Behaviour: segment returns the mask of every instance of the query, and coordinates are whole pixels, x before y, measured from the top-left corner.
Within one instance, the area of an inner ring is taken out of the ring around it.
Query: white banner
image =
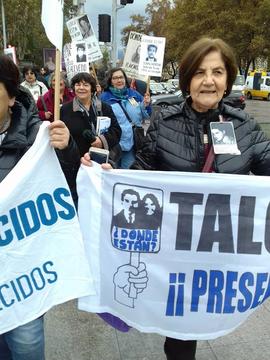
[[[139,73],[143,75],[154,76],[162,76],[162,71],[164,55],[166,38],[162,37],[155,37],[151,36],[143,35],[141,39],[140,61],[139,62]]]
[[[79,300],[79,309],[95,312],[109,312],[141,331],[152,332],[178,339],[211,339],[227,334],[244,322],[247,318],[270,294],[270,187],[269,178],[264,177],[218,174],[160,172],[121,170],[103,171],[96,165],[92,168],[81,167],[78,177],[79,207],[79,216],[88,257],[92,267],[97,294]]]
[[[0,333],[4,333],[41,316],[53,306],[78,297],[94,293],[92,278],[86,258],[79,225],[69,189],[54,151],[49,144],[47,124],[44,122],[33,145],[14,168],[0,184]]]
[[[64,0],[42,0],[42,11],[41,20],[48,38],[51,43],[62,52],[63,34],[63,12]]]

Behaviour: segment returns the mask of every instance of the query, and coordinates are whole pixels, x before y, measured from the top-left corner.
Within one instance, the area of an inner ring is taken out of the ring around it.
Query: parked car
[[[161,83],[155,82],[150,82],[150,91],[152,95],[164,94],[168,93],[167,92],[164,88]]]
[[[179,89],[179,79],[170,79],[166,81],[168,82],[167,83],[174,86],[176,89]]]
[[[184,99],[184,98],[180,89],[173,94],[164,95],[160,94],[161,95],[155,95],[151,97],[152,101],[152,105],[156,106],[165,107],[165,108],[169,106],[170,105],[176,105],[181,103]],[[245,97],[242,91],[237,90],[233,90],[228,96],[224,98],[224,102],[229,105],[238,108],[244,109],[246,105],[245,101]]]
[[[244,75],[237,75],[232,87],[233,92],[234,91],[237,90],[244,91],[245,89],[245,79]]]
[[[181,103],[184,99],[184,98],[180,89],[173,94],[163,95],[157,95],[151,96],[152,104],[152,105],[156,106],[165,107],[165,108],[169,106],[170,105],[176,105]]]
[[[175,93],[175,92],[177,89],[173,84],[166,82],[161,82],[162,85],[166,91],[166,93]]]

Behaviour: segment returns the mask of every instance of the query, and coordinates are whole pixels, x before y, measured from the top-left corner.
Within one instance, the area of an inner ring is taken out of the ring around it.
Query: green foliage
[[[41,21],[41,14],[42,0],[4,0],[4,4],[6,21],[7,43],[16,47],[17,56],[19,61],[30,61],[41,66],[43,64],[42,55],[42,48],[51,48],[53,47],[47,38]],[[72,5],[72,0],[65,1],[64,11],[67,16]],[[69,41],[69,36],[66,29],[64,35],[64,40]],[[3,48],[2,32],[0,33],[0,40],[1,48]],[[2,18],[0,24],[2,29]]]
[[[270,0],[170,0],[152,0],[152,2],[146,6],[145,12],[147,16],[133,15],[131,25],[122,30],[123,38],[126,44],[130,30],[136,31],[157,36],[162,36],[166,37],[166,47],[164,64],[168,71],[173,75],[177,70],[177,64],[180,60],[183,54],[192,42],[203,36],[214,37],[219,37],[229,43],[233,48],[238,62],[239,68],[244,68],[246,72],[249,66],[257,57],[269,59],[270,55],[269,41],[270,35]]]

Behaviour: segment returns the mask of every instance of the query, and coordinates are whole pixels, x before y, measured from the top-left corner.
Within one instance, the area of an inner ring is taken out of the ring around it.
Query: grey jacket
[[[215,155],[213,166],[213,170],[218,173],[247,174],[250,172],[257,175],[270,175],[270,142],[262,131],[259,125],[242,110],[231,107],[220,102],[218,109],[209,111],[203,114],[195,112],[191,107],[188,100],[178,106],[172,106],[157,113],[153,121],[148,130],[148,141],[142,151],[137,153],[136,160],[131,168],[138,169],[196,172],[201,172],[205,162],[203,137],[205,132],[207,132],[209,141],[211,142],[209,123],[212,121],[219,121],[218,117],[221,113],[225,120],[233,123],[234,129],[239,150],[241,151],[241,155],[233,155],[227,154]]]

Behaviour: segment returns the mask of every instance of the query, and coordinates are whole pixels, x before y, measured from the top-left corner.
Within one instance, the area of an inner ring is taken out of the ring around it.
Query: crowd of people
[[[146,90],[143,95],[131,88],[125,71],[121,68],[113,68],[108,73],[104,91],[97,91],[97,82],[94,76],[85,72],[76,74],[68,85],[65,74],[60,75],[60,119],[54,120],[54,97],[55,75],[53,71],[47,79],[48,87],[39,79],[35,68],[29,65],[23,69],[24,81],[20,83],[20,76],[17,66],[6,56],[0,56],[0,181],[3,180],[33,143],[41,121],[51,121],[49,128],[51,143],[55,148],[72,193],[76,207],[78,199],[76,188],[76,177],[80,164],[91,166],[89,147],[95,147],[110,150],[110,162],[101,166],[106,169],[115,168],[149,170],[153,171],[208,172],[241,174],[270,175],[270,142],[257,124],[242,110],[237,110],[224,104],[223,100],[231,91],[234,80],[237,74],[237,64],[232,49],[221,39],[202,38],[189,47],[180,62],[180,88],[185,96],[185,101],[179,105],[155,112],[142,148],[136,146],[134,129],[142,127],[143,121],[151,116],[151,96]],[[43,319],[42,317],[0,336],[0,350],[1,358],[7,359],[44,360],[44,340]],[[212,137],[218,141],[218,128],[211,134],[210,122],[230,122],[233,127],[233,142],[237,144],[241,155],[225,154],[213,154]],[[168,360],[195,360],[197,342],[193,340],[186,341],[167,337],[163,348]],[[156,198],[148,194],[141,201],[145,210],[144,218],[152,215],[159,205]],[[96,129],[98,116],[110,117],[110,125],[105,133],[99,134]],[[23,146],[18,156],[17,149],[17,135],[24,133]],[[157,49],[149,46],[153,59]],[[152,227],[159,227],[160,218]],[[132,222],[127,216],[122,219]],[[205,164],[210,162],[207,169]]]

